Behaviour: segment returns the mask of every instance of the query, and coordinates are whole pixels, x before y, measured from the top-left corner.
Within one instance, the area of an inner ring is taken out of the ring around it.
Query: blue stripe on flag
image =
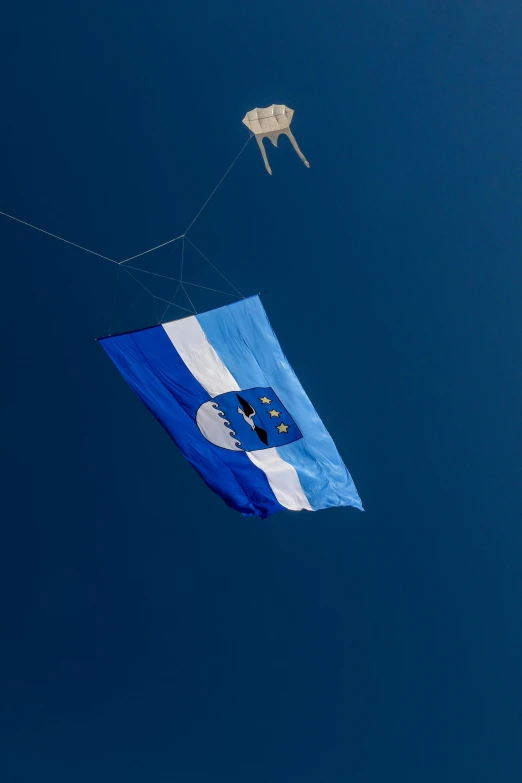
[[[301,485],[314,511],[331,506],[352,505],[362,510],[362,505],[353,481],[340,456],[333,441],[284,355],[259,298],[255,296],[236,303],[196,316],[212,346],[242,389],[261,386],[271,386],[296,421],[304,439],[278,447],[279,455],[296,469]]]
[[[101,344],[124,378],[142,401],[169,433],[184,455],[211,489],[222,497],[228,505],[246,515],[264,517],[284,509],[275,498],[265,474],[252,463],[244,452],[231,452],[213,445],[202,436],[195,422],[196,412],[200,405],[209,399],[209,395],[189,371],[162,327],[158,326],[141,331],[100,340]]]

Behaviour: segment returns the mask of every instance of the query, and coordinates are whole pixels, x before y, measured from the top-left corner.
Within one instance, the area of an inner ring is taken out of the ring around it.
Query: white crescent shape
[[[219,404],[210,399],[201,405],[196,414],[196,422],[199,429],[202,434],[208,441],[217,446],[234,451],[244,451],[241,447],[241,442],[236,436],[224,414],[219,408]]]

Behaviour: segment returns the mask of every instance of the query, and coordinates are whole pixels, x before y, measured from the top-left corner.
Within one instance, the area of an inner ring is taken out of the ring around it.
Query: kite
[[[299,157],[308,169],[310,165],[301,151],[291,130],[290,125],[294,114],[293,110],[284,105],[273,105],[266,108],[257,108],[248,112],[242,121],[252,132],[255,136],[263,158],[267,172],[272,175],[272,171],[269,165],[263,141],[264,137],[269,138],[273,145],[277,147],[279,135],[283,134],[287,136]]]
[[[253,296],[211,311],[129,333],[102,338],[100,343],[125,380],[171,436],[183,454],[213,491],[222,497],[226,504],[246,516],[266,517],[283,509],[313,511],[335,506],[362,506],[356,488],[330,436],[285,357],[258,296]]]
[[[362,510],[362,504],[352,479],[331,438],[283,353],[258,296],[246,298],[235,288],[242,300],[198,315],[184,285],[204,286],[183,281],[183,260],[186,241],[234,288],[225,277],[188,238],[188,234],[247,145],[251,135],[183,234],[123,260],[118,261],[1,211],[1,215],[110,262],[127,273],[156,301],[167,302],[164,316],[181,287],[196,315],[142,329],[97,339],[125,380],[166,430],[207,485],[230,506],[246,516],[266,517],[281,510],[314,511],[330,507],[352,506]],[[179,283],[174,296],[169,300],[159,297],[133,275],[133,271],[156,275],[148,270],[126,264],[179,240],[182,245],[180,279],[157,275]],[[304,164],[309,167],[289,127],[295,112],[286,105],[274,105],[248,112],[242,122],[255,134],[267,171],[271,174],[263,142],[265,136],[276,146],[280,135],[285,133]],[[113,312],[116,299],[117,286],[113,299]]]

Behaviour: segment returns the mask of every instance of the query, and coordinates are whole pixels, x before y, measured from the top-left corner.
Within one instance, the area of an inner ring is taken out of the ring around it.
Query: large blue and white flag
[[[129,385],[169,433],[184,455],[211,489],[222,497],[228,505],[246,515],[265,517],[283,509],[312,511],[334,506],[362,506],[355,486],[331,438],[289,364],[271,327],[259,297],[255,296],[215,310],[139,331],[102,339],[101,344]]]

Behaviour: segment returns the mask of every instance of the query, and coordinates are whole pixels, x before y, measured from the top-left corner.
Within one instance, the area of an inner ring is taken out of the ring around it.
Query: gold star
[[[260,398],[259,398],[263,405],[264,404],[270,404],[272,400],[265,396],[264,396]]]
[[[279,412],[274,409],[273,409],[269,411],[268,412],[271,418],[272,417],[278,417],[280,416],[280,412]]]
[[[287,433],[290,426],[283,423],[280,423],[282,424],[276,426],[276,428],[280,434]]]

